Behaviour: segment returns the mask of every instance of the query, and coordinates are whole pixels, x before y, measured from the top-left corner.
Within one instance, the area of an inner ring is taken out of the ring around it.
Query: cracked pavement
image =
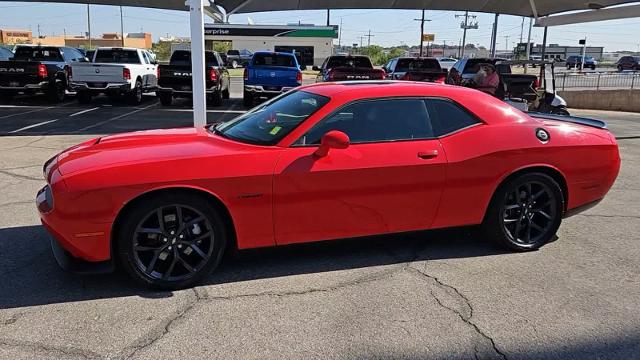
[[[203,359],[640,359],[640,184],[640,139],[619,140],[623,162],[620,176],[605,201],[587,212],[564,220],[556,240],[536,252],[519,254],[505,252],[465,229],[248,251],[225,258],[219,270],[196,288],[172,292],[143,290],[122,275],[80,276],[60,271],[49,252],[48,236],[40,224],[32,197],[43,184],[41,164],[57,151],[91,137],[83,135],[0,137],[0,238],[0,359],[147,359],[168,358]],[[604,116],[617,136],[640,135],[640,121],[626,114],[584,112],[584,116]]]

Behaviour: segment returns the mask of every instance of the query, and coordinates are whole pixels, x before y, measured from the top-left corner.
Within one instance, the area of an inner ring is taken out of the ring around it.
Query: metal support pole
[[[423,37],[424,31],[425,15],[425,11],[423,8],[422,12],[420,32],[420,46],[419,57],[422,57],[423,55]]]
[[[464,57],[464,53],[466,42],[466,35],[468,24],[468,11],[466,11],[465,14],[465,18],[463,34],[462,45],[461,52],[461,56],[459,57],[463,58]]]
[[[121,5],[120,7],[120,17],[121,33],[122,43],[122,47],[125,47],[124,31],[123,20],[123,10]]]
[[[87,4],[87,16],[88,42],[88,48],[91,49],[91,26],[90,21],[91,23],[90,16],[90,4]]]
[[[541,59],[543,62],[540,68],[540,74],[539,78],[540,84],[544,84],[543,79],[544,81],[545,68],[545,64],[544,64],[546,52],[546,45],[547,41],[548,27],[544,27],[543,40],[541,54]]]
[[[188,0],[190,16],[191,55],[192,69],[193,110],[194,127],[200,127],[206,125],[207,121],[206,116],[205,67],[204,59],[205,55],[204,34],[204,7],[209,5],[209,0]]]
[[[491,57],[495,59],[496,54],[497,34],[498,24],[499,14],[496,13],[495,15],[493,27],[492,31],[491,48]]]
[[[527,40],[526,51],[526,56],[525,60],[529,61],[531,54],[530,55],[531,46],[531,37],[533,21],[533,18],[530,18],[529,24],[529,28]],[[525,64],[524,68],[524,72],[526,75],[528,66]]]
[[[327,9],[326,25],[328,28],[330,25],[330,9]]]

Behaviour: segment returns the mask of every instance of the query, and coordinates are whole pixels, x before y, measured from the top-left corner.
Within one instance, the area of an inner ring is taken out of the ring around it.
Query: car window
[[[95,56],[95,63],[109,63],[132,64],[140,64],[140,59],[138,55],[136,50],[114,49],[97,49]]]
[[[452,101],[441,99],[426,99],[425,101],[428,110],[429,116],[435,137],[439,137],[481,122],[474,117],[474,116],[457,104]]]
[[[266,66],[289,67],[296,67],[295,63],[295,59],[293,55],[277,54],[274,53],[270,54],[255,54],[253,58],[253,65],[258,66]]]
[[[59,61],[63,60],[63,58],[59,48],[51,47],[38,47],[22,46],[16,48],[14,58],[16,60],[48,61]]]
[[[275,145],[296,127],[321,108],[330,100],[326,97],[303,91],[292,91],[264,103],[237,118],[215,128],[216,133],[236,141],[261,145]]]
[[[414,71],[433,70],[441,70],[440,64],[437,60],[433,59],[418,59],[404,58],[398,60],[397,65],[395,71],[402,72]]]
[[[364,143],[403,140],[424,139],[429,139],[434,137],[428,118],[426,106],[422,99],[380,99],[374,100],[360,101],[347,105],[319,122],[304,136],[295,143],[299,145],[319,145],[323,135],[332,130],[342,131],[348,135],[351,143]]]
[[[333,56],[328,59],[327,68],[347,67],[350,68],[374,68],[369,58],[364,56]]]

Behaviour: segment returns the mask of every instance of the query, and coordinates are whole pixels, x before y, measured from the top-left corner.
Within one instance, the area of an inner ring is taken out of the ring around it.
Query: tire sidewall
[[[495,193],[488,210],[483,225],[485,235],[493,238],[502,245],[516,251],[528,251],[535,250],[539,248],[552,240],[561,224],[564,210],[564,195],[560,186],[554,179],[547,175],[542,173],[526,173],[509,180],[500,186]],[[540,182],[548,186],[556,200],[555,218],[554,218],[550,228],[545,235],[539,242],[531,244],[519,244],[512,241],[504,228],[502,221],[505,201],[508,194],[515,186],[532,181]]]
[[[227,238],[226,227],[219,214],[215,210],[215,206],[204,198],[193,194],[186,193],[182,194],[166,194],[139,203],[127,212],[126,217],[116,232],[115,245],[117,259],[122,268],[135,280],[147,286],[168,290],[176,290],[191,286],[210,274],[218,265],[226,248]],[[135,258],[133,252],[133,236],[138,223],[151,212],[157,208],[171,205],[184,205],[195,209],[202,213],[210,223],[213,229],[214,235],[213,249],[211,258],[197,274],[190,278],[179,281],[165,281],[152,278],[143,273],[135,264]]]

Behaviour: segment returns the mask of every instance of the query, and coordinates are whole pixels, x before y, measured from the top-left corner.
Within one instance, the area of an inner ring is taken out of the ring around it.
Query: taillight
[[[244,79],[245,81],[249,79],[248,73],[248,69],[246,67],[244,70],[244,75],[243,73]]]
[[[215,70],[215,68],[211,67],[209,70],[209,80],[213,82],[217,81],[217,74]]]
[[[38,69],[38,76],[41,77],[46,77],[48,76],[48,72],[45,64],[39,64]]]
[[[126,80],[130,80],[131,78],[131,74],[130,69],[126,68],[123,68],[123,78]]]
[[[442,75],[436,79],[435,82],[441,84],[445,84],[446,80],[446,76],[444,75]]]
[[[160,68],[159,65],[156,69],[156,74],[158,80],[160,77]]]
[[[67,76],[70,80],[72,77],[72,67],[68,67],[66,68],[67,72]]]
[[[302,72],[299,71],[296,76],[296,83],[297,81],[300,85],[302,82]]]
[[[533,83],[533,85],[534,89],[535,89],[539,88],[540,82],[538,78],[536,78]]]
[[[381,70],[379,76],[380,74],[380,80],[384,80],[386,77],[386,72],[383,70]]]

